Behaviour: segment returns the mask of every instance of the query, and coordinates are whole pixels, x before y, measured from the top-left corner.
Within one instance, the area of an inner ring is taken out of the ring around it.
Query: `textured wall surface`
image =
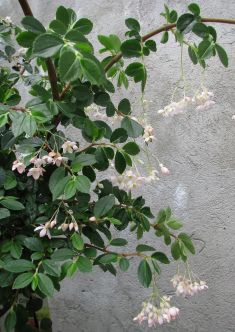
[[[157,114],[157,110],[168,103],[179,75],[179,62],[180,48],[172,42],[164,46],[158,42],[158,53],[150,56],[146,61],[149,71],[149,80],[146,91],[146,98],[153,101],[148,110],[148,120],[154,127],[157,139],[152,143],[153,151],[171,170],[171,176],[163,179],[153,186],[149,186],[140,190],[155,212],[162,207],[171,206],[176,217],[184,219],[187,231],[194,232],[196,237],[206,241],[206,246],[202,253],[191,260],[192,268],[202,279],[208,282],[209,290],[190,299],[177,299],[177,304],[182,310],[178,321],[157,330],[184,332],[224,332],[235,331],[235,317],[234,313],[235,295],[235,269],[234,258],[235,236],[235,160],[234,156],[235,124],[230,118],[235,112],[235,28],[231,26],[221,26],[217,25],[221,42],[230,54],[230,67],[225,69],[216,61],[212,61],[206,75],[206,84],[215,94],[216,105],[210,110],[199,112],[192,110],[186,114],[173,118],[164,119]],[[142,301],[150,292],[140,287],[136,277],[137,261],[133,260],[132,268],[125,274],[119,272],[116,278],[95,268],[92,274],[78,274],[75,278],[66,280],[63,284],[62,289],[51,301],[51,306],[55,332],[133,332],[148,331],[143,327],[138,327],[131,320],[138,311]],[[36,16],[45,23],[52,19],[57,5],[62,4],[78,11],[80,17],[88,17],[94,21],[94,32],[98,34],[116,33],[124,38],[124,20],[128,17],[135,17],[141,22],[144,33],[160,25],[162,21],[160,14],[164,3],[179,10],[184,10],[191,1],[185,0],[92,0],[88,1],[76,0],[29,0]],[[226,17],[234,18],[235,10],[235,0],[200,0],[203,16]],[[17,0],[0,0],[0,12],[2,16],[9,15],[19,22],[21,13]],[[133,101],[137,113],[141,111],[138,95],[139,88],[131,84],[129,92],[117,91],[115,99],[126,96]],[[177,268],[172,264],[171,268],[164,269],[159,284],[165,292],[170,293],[172,289],[169,280]],[[200,69],[185,61],[185,71],[192,88],[197,85]],[[146,243],[158,245],[155,237],[145,238]],[[134,238],[130,235],[130,241],[135,242]],[[71,135],[76,135],[71,128]],[[198,250],[202,243],[198,242]]]

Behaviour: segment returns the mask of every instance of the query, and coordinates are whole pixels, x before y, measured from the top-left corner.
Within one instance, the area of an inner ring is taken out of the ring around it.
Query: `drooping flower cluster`
[[[202,92],[195,95],[195,96],[192,100],[193,104],[194,102],[196,106],[196,110],[205,110],[209,108],[211,106],[215,104],[215,102],[211,99],[214,97],[214,93],[205,88],[204,88]]]
[[[62,144],[63,153],[73,153],[73,152],[78,150],[78,147],[76,143],[68,140],[69,141],[64,142],[63,146]]]
[[[131,170],[129,170],[120,175],[116,175],[111,176],[111,181],[112,181],[114,185],[118,185],[120,189],[132,190],[133,189],[138,188],[145,184],[149,184],[152,182],[159,180],[158,175],[157,177],[158,171],[156,170],[151,170],[148,176],[142,176],[139,174],[135,173]]]
[[[31,158],[30,163],[33,164],[33,168],[32,166],[28,171],[27,176],[31,176],[36,180],[38,180],[40,176],[42,176],[45,171],[43,167],[47,165],[48,164],[53,164],[57,166],[58,167],[64,162],[65,164],[68,160],[68,158],[63,156],[58,152],[51,151],[48,155],[44,155],[42,158],[34,156],[36,157]],[[20,175],[26,171],[26,166],[22,160],[16,160],[14,161],[12,167],[12,171],[17,170]],[[76,147],[76,145],[74,142],[67,141],[69,142],[65,149],[68,149],[68,147],[74,147],[73,149],[77,149],[72,145],[70,144],[74,143]]]
[[[162,109],[159,110],[158,113],[159,114],[163,115],[165,117],[177,115],[182,113],[186,111],[187,107],[192,103],[192,98],[188,97],[184,97],[183,99],[177,102],[172,102],[166,106]]]
[[[200,280],[198,281],[189,279],[186,277],[182,275],[176,274],[172,279],[171,281],[173,285],[173,286],[176,290],[176,295],[185,297],[188,296],[192,296],[203,290],[209,289],[206,283],[206,282]]]
[[[133,320],[138,322],[140,325],[143,321],[147,321],[148,325],[148,327],[155,327],[158,325],[163,325],[161,324],[172,322],[170,321],[175,320],[179,313],[179,309],[177,307],[171,306],[170,301],[170,297],[164,296],[160,299],[160,303],[159,307],[153,304],[149,301],[143,303],[143,307],[141,311]]]
[[[209,108],[211,106],[215,104],[215,103],[212,99],[214,96],[213,92],[210,91],[206,88],[202,88],[204,89],[200,92],[196,93],[195,97],[190,97],[186,96],[181,100],[177,102],[172,102],[168,105],[158,111],[158,115],[159,113],[165,117],[172,116],[179,114],[184,113],[190,105],[194,106],[197,110],[205,110]]]
[[[150,125],[146,125],[144,128],[144,134],[143,136],[145,143],[148,143],[155,139],[155,137],[153,133],[154,130],[152,126]]]

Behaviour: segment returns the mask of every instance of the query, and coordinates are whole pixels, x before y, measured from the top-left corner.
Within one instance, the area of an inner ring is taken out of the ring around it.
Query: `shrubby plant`
[[[235,23],[233,20],[201,18],[199,5],[189,4],[188,12],[181,15],[165,6],[163,14],[167,24],[141,38],[141,24],[134,18],[126,19],[126,40],[122,42],[117,35],[99,35],[98,39],[101,45],[100,60],[94,55],[94,48],[87,36],[92,30],[92,22],[86,18],[79,18],[71,8],[58,7],[54,18],[47,28],[34,17],[26,0],[18,0],[25,14],[20,26],[16,26],[9,17],[2,18],[0,27],[1,59],[5,61],[0,72],[0,242],[0,316],[6,314],[5,331],[51,331],[51,322],[48,318],[38,321],[37,312],[42,306],[42,300],[60,290],[60,284],[64,278],[74,276],[76,272],[87,273],[96,265],[114,275],[120,270],[126,272],[130,264],[129,258],[135,256],[138,262],[137,276],[142,286],[154,288],[151,295],[143,304],[143,309],[135,319],[140,323],[145,319],[150,327],[169,322],[177,317],[179,309],[171,304],[171,298],[156,291],[162,264],[168,264],[172,261],[182,261],[186,266],[171,279],[177,295],[189,296],[207,288],[206,284],[193,275],[187,263],[188,256],[195,253],[192,237],[182,230],[183,223],[173,216],[170,207],[165,207],[155,216],[143,197],[131,192],[137,188],[149,184],[170,173],[167,167],[152,155],[151,142],[155,139],[154,132],[145,115],[149,103],[144,98],[144,91],[147,79],[147,70],[142,59],[158,49],[156,43],[152,38],[156,34],[162,33],[161,43],[167,43],[169,33],[173,33],[181,49],[187,46],[190,60],[205,69],[208,58],[218,56],[223,65],[227,68],[228,58],[226,52],[218,42],[216,30],[206,22]],[[171,116],[185,111],[189,105],[204,110],[213,104],[213,94],[202,85],[194,96],[187,96],[185,89],[182,101],[173,101],[158,112],[165,116]],[[116,104],[111,100],[117,86],[128,88],[130,80],[140,84],[140,98],[143,109],[143,117],[137,117],[133,114],[130,101],[125,97]],[[81,131],[75,142],[62,131],[60,124],[65,127],[71,125]],[[153,160],[143,175],[138,169],[141,154]],[[126,235],[127,228],[136,239],[136,250],[129,253]],[[24,84],[28,89],[27,103],[25,105],[17,88],[17,83]],[[147,244],[140,240],[145,232],[153,232],[156,236],[154,243]],[[165,252],[158,251],[158,241],[162,241],[171,251],[171,257]],[[29,325],[29,317],[34,317],[34,326]],[[192,35],[198,37],[192,42],[186,37]],[[183,70],[180,81],[184,83]],[[125,58],[131,59],[126,65]]]

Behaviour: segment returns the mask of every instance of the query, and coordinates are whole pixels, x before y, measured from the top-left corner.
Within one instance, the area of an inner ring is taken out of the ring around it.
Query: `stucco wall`
[[[172,42],[164,46],[158,42],[158,52],[146,60],[149,71],[149,79],[146,91],[146,98],[152,100],[148,112],[149,121],[154,126],[157,140],[152,143],[153,152],[171,169],[171,175],[159,181],[156,185],[142,188],[142,192],[155,211],[162,207],[171,206],[176,217],[184,219],[187,231],[194,232],[196,237],[206,241],[206,246],[202,253],[191,260],[192,269],[204,280],[208,281],[209,291],[189,299],[178,299],[176,303],[182,310],[178,321],[159,329],[163,331],[192,332],[222,332],[235,331],[235,317],[234,313],[235,295],[235,269],[234,258],[235,236],[235,188],[235,161],[234,154],[235,122],[230,119],[235,112],[235,97],[234,93],[235,77],[235,27],[217,25],[221,42],[227,50],[230,57],[230,65],[228,69],[223,69],[218,60],[210,62],[211,68],[207,71],[206,84],[215,94],[216,105],[212,109],[201,112],[192,111],[187,114],[172,118],[164,119],[157,114],[157,110],[167,104],[179,75],[179,48]],[[127,274],[119,273],[116,278],[95,268],[92,274],[78,274],[75,278],[66,280],[63,284],[61,292],[56,294],[50,302],[51,306],[55,332],[131,332],[148,331],[143,327],[139,327],[132,322],[133,316],[139,311],[142,300],[150,292],[140,287],[136,277],[137,262],[133,260],[132,268]],[[94,32],[98,34],[116,33],[123,38],[125,29],[124,20],[128,17],[135,17],[141,22],[144,33],[160,25],[163,19],[159,16],[164,3],[179,10],[184,10],[191,1],[175,0],[92,0],[88,1],[76,0],[49,1],[45,0],[29,0],[36,16],[46,24],[52,18],[58,4],[69,6],[78,11],[80,17],[88,17],[94,21]],[[235,17],[235,0],[200,0],[203,16],[226,17]],[[9,15],[19,21],[20,9],[16,0],[0,0],[0,12],[2,16]],[[169,268],[163,269],[162,277],[159,283],[165,292],[171,292],[169,280],[177,268],[173,265]],[[139,89],[131,84],[129,92],[117,91],[117,99],[126,96],[135,102],[136,113],[142,112],[136,100]],[[194,86],[200,70],[186,61],[185,69],[190,83]],[[153,236],[145,239],[147,243],[157,243],[157,239]],[[198,242],[199,250],[202,242]],[[136,241],[130,236],[130,241]],[[72,130],[71,134],[76,135]]]

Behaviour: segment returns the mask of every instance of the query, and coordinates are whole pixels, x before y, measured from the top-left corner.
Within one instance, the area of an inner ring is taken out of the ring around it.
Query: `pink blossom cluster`
[[[142,176],[138,174],[133,172],[132,170],[128,170],[121,175],[115,175],[111,176],[111,181],[112,181],[114,185],[118,185],[120,189],[129,190],[140,187],[145,184],[149,184],[160,179],[157,177],[158,171],[156,170],[151,170],[148,176]]]
[[[45,155],[41,158],[37,157],[33,157],[30,161],[31,164],[33,164],[33,168],[32,166],[28,171],[27,176],[31,176],[36,180],[38,180],[40,176],[42,176],[45,171],[43,167],[47,165],[48,164],[54,164],[59,167],[63,162],[67,162],[69,158],[61,156],[61,154],[57,152],[52,151],[47,155]],[[20,160],[14,160],[12,167],[12,171],[17,170],[20,175],[26,171],[26,165]]]
[[[214,96],[213,92],[209,91],[207,88],[203,88],[203,90],[202,91],[197,93],[194,97],[190,97],[186,96],[181,100],[177,102],[172,102],[168,105],[158,111],[158,114],[160,114],[166,117],[171,116],[173,116],[179,114],[184,113],[190,105],[196,107],[196,110],[205,110],[209,108],[211,106],[215,104],[215,103],[212,99]]]
[[[147,143],[152,142],[155,138],[153,131],[154,131],[153,127],[150,125],[146,125],[144,128],[144,133],[143,137],[146,144]]]
[[[74,229],[76,231],[78,231],[79,227],[78,229],[78,225],[76,221],[73,221],[69,223],[63,223],[57,228],[60,229],[64,232],[68,230],[72,231]]]
[[[177,274],[171,279],[173,286],[176,290],[176,295],[185,297],[188,296],[192,296],[203,290],[209,289],[206,283],[206,282],[199,280],[200,281],[195,281],[187,278],[181,275]]]
[[[155,327],[158,325],[163,325],[161,324],[172,322],[170,321],[175,320],[179,313],[179,309],[176,307],[170,305],[170,297],[168,297],[164,296],[161,300],[160,302],[160,306],[158,307],[154,305],[150,302],[145,302],[143,303],[143,307],[141,311],[133,320],[138,322],[140,325],[143,321],[147,321],[148,325],[148,327]]]

